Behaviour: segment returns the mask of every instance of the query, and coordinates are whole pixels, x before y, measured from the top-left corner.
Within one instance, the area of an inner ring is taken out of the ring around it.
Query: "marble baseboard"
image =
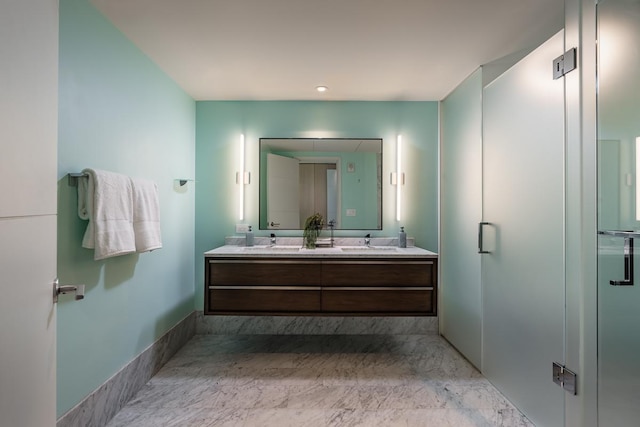
[[[105,426],[127,403],[173,356],[180,349],[195,335],[196,325],[196,312],[189,315],[155,342],[72,409],[57,420],[57,427],[98,427]]]
[[[196,334],[231,335],[254,335],[258,334],[279,335],[407,335],[433,334],[438,332],[438,317],[336,317],[292,316],[204,316],[202,311],[196,311]]]

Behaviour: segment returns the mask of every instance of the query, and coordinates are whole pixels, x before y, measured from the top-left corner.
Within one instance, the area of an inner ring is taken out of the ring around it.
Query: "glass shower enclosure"
[[[597,6],[597,103],[598,149],[597,158],[598,176],[598,420],[598,426],[636,426],[640,420],[640,279],[637,275],[640,235],[640,3],[636,0],[599,0]]]

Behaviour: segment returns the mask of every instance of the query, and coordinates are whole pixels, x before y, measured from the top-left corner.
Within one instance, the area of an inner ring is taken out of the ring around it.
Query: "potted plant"
[[[316,249],[316,242],[321,230],[324,225],[324,221],[323,217],[320,213],[316,213],[308,217],[305,222],[303,234],[303,243],[305,248],[310,249]]]

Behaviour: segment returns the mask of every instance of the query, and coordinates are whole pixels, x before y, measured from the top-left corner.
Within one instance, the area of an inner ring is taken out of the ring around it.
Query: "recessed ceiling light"
[[[324,86],[317,86],[316,89],[318,92],[326,92],[328,89],[328,87]]]

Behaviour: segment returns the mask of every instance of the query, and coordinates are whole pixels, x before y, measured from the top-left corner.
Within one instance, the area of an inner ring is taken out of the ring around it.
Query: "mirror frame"
[[[263,149],[266,142],[272,141],[372,141],[379,144],[379,159],[376,173],[378,182],[377,212],[377,226],[372,228],[336,228],[335,231],[364,230],[371,230],[378,231],[383,229],[383,210],[384,206],[383,201],[384,197],[383,172],[384,139],[380,137],[376,138],[337,138],[289,137],[285,138],[267,137],[260,137],[258,151],[259,168],[258,191],[259,195],[258,212],[258,229],[268,231],[301,231],[303,228],[270,228],[265,225],[268,213],[266,212],[267,206],[266,194],[267,194],[265,155]],[[311,158],[308,153],[315,150],[300,150],[301,154],[300,159],[305,159],[304,163],[315,163],[309,161]],[[336,151],[328,151],[321,150],[320,153],[326,153],[326,155],[318,155],[319,159],[335,158]],[[348,166],[348,161],[347,164],[342,165],[342,169],[346,170]],[[337,191],[340,198],[341,188]],[[341,208],[339,201],[337,206]],[[345,209],[340,209],[343,213]],[[338,162],[338,166],[342,162]]]

